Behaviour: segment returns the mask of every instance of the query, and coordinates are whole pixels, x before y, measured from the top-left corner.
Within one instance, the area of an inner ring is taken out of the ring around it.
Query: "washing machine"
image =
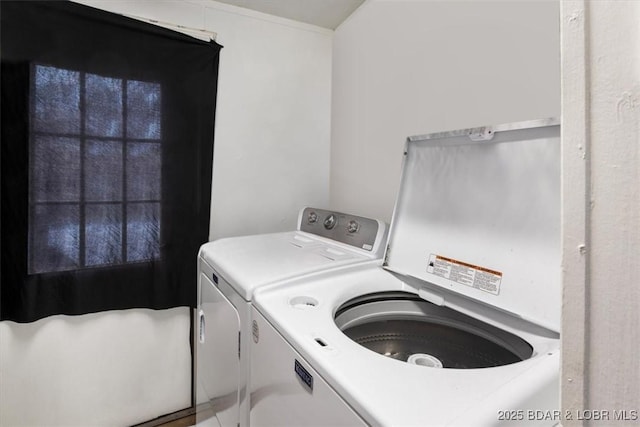
[[[247,385],[249,380],[250,336],[250,311],[252,295],[256,289],[301,276],[311,277],[320,271],[344,268],[349,265],[372,263],[380,264],[387,238],[387,225],[382,221],[314,208],[305,208],[300,211],[296,231],[219,239],[202,245],[198,257],[198,303],[195,330],[196,365],[195,384],[197,425],[230,426],[248,426],[249,404]]]
[[[409,137],[405,147],[401,186],[394,211],[383,265],[361,265],[256,291],[252,311],[251,426],[345,426],[366,425],[401,426],[557,425],[561,420],[559,408],[560,286],[560,121],[548,119]]]

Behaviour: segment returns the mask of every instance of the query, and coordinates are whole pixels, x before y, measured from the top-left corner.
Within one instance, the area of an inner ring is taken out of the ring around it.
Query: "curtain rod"
[[[180,32],[181,32],[196,38],[207,41],[212,40],[216,41],[217,33],[202,29],[188,27],[171,23],[142,17],[134,15],[122,14],[124,16],[149,23],[163,27]]]

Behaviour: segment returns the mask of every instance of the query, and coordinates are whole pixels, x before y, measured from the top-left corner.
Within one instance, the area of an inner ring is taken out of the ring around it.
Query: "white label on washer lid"
[[[427,268],[427,272],[436,276],[441,277],[462,285],[469,286],[494,295],[498,295],[500,290],[500,286],[503,273],[480,266],[474,265],[450,258],[434,254],[430,254]]]

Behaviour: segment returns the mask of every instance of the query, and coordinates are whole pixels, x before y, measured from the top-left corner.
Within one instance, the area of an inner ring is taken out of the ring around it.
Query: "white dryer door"
[[[198,311],[198,323],[197,370],[198,393],[205,394],[196,398],[199,404],[208,403],[210,409],[216,416],[221,426],[237,427],[239,419],[239,371],[240,367],[239,346],[240,318],[236,309],[210,279],[206,275],[201,273],[199,278],[201,297],[201,305]]]

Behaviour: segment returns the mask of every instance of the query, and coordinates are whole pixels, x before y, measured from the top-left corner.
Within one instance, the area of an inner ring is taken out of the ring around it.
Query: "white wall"
[[[565,421],[564,425],[583,425],[577,418],[587,410],[609,411],[610,418],[602,423],[608,425],[627,425],[629,421],[615,422],[616,410],[638,423],[640,395],[640,329],[640,289],[638,282],[640,271],[640,3],[633,1],[612,1],[600,2],[579,0],[562,2],[563,112],[563,279],[564,284],[562,369],[561,376],[563,413],[573,414],[573,421]]]
[[[218,6],[204,10],[206,25],[218,33],[218,42],[224,46],[221,55],[212,194],[211,238],[290,230],[295,227],[299,209],[306,205],[327,206],[329,199],[329,186],[332,31],[256,13],[239,15],[236,8]]]
[[[332,32],[207,0],[80,0],[85,4],[111,11],[216,32],[218,42],[223,45],[220,65],[211,225],[211,238],[240,234],[277,231],[294,227],[298,209],[306,204],[322,206],[328,204],[331,55]],[[37,425],[130,425],[188,407],[191,402],[191,374],[189,338],[189,308],[162,311],[128,310],[72,317],[55,316],[30,324],[0,322],[0,426]],[[257,216],[256,207],[265,207]]]
[[[330,204],[334,209],[390,220],[398,187],[403,145],[407,136],[484,125],[560,116],[559,22],[558,1],[496,1],[367,0],[350,18],[337,29],[334,36]]]
[[[32,323],[0,322],[0,426],[86,426],[131,425],[189,407],[191,400],[189,329],[188,308],[176,308],[169,310],[127,310],[77,316],[54,316]]]

